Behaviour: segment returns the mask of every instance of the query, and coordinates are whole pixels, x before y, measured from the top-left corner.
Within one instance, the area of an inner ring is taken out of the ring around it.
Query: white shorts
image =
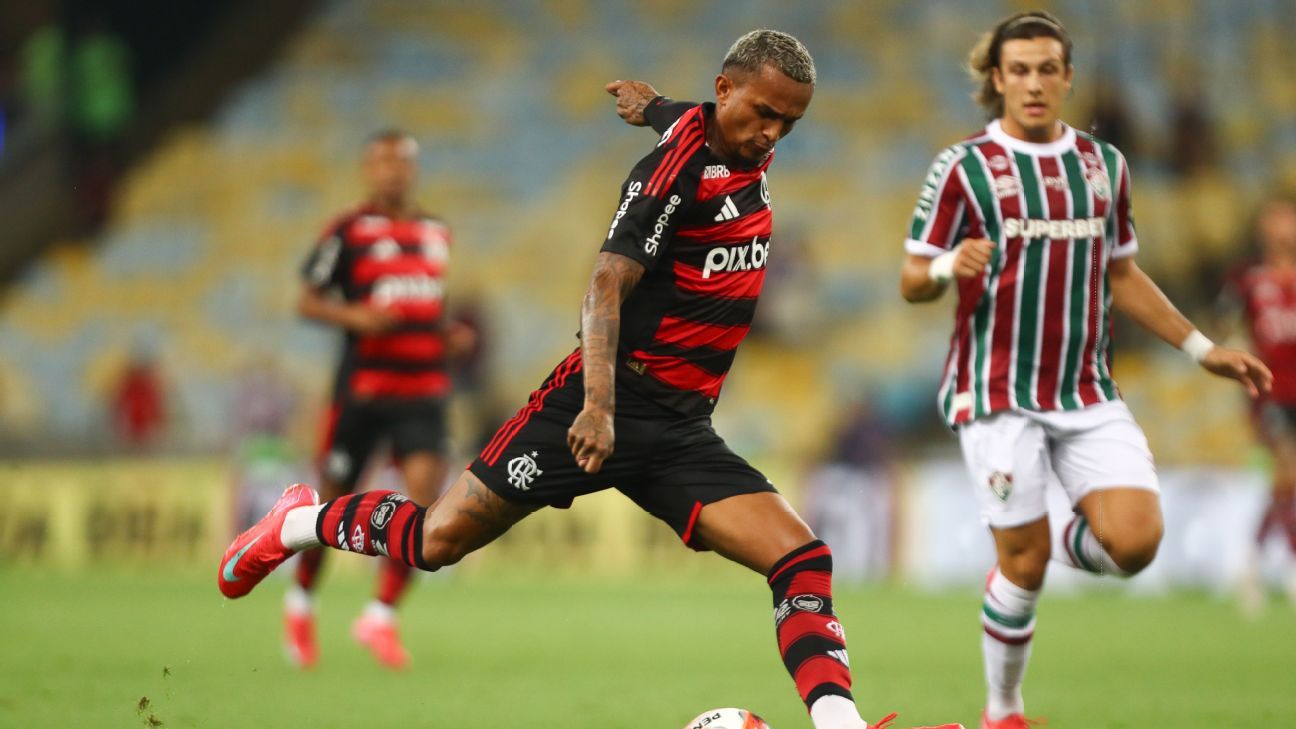
[[[1145,436],[1123,401],[1115,400],[1075,411],[1002,411],[960,426],[959,435],[964,459],[971,476],[984,521],[991,527],[1014,527],[1035,521],[1048,514],[1046,492],[1049,481],[1058,480],[1074,506],[1091,491],[1107,488],[1130,487],[1159,491],[1156,469]]]

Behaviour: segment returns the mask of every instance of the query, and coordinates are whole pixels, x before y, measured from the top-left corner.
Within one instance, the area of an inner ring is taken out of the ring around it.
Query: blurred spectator
[[[893,555],[892,544],[894,516],[894,439],[889,427],[866,402],[859,402],[849,408],[835,437],[834,449],[827,462],[810,473],[806,486],[804,515],[812,530],[833,548],[835,575],[844,580],[883,579],[889,575]]]
[[[1169,161],[1170,170],[1179,178],[1188,178],[1200,172],[1212,169],[1218,164],[1219,158],[1215,126],[1204,95],[1197,88],[1185,87],[1179,90],[1173,103],[1170,120],[1171,132],[1170,138]]]
[[[822,323],[816,297],[820,290],[819,276],[805,230],[795,225],[786,225],[775,230],[767,262],[760,303],[750,331],[753,336],[770,338],[787,345],[810,345]]]
[[[1139,153],[1138,142],[1132,122],[1126,97],[1119,85],[1113,82],[1100,82],[1096,89],[1096,95],[1091,122],[1091,132],[1099,138],[1112,144],[1123,151],[1127,157],[1137,157]],[[1110,72],[1104,73],[1100,68],[1099,78],[1113,78]]]
[[[166,401],[160,368],[152,352],[146,348],[137,346],[113,388],[111,396],[111,408],[115,433],[121,442],[133,449],[147,449],[154,446],[162,439],[167,421]]]
[[[241,531],[249,527],[275,502],[285,485],[297,481],[311,480],[307,468],[288,435],[301,403],[297,389],[271,356],[255,358],[242,369],[235,384],[230,414],[231,433],[233,440],[231,471],[234,502],[233,508],[235,530]]]
[[[20,98],[24,113],[34,119],[35,123],[54,128],[62,128],[67,88],[67,38],[63,29],[40,3],[33,5],[36,16],[35,27],[22,46],[19,62]]]
[[[122,138],[134,115],[134,95],[128,46],[106,24],[101,16],[89,15],[80,20],[73,34],[69,65],[71,97],[68,119],[74,142],[80,222],[89,230],[98,229],[108,218],[113,186],[123,161]]]

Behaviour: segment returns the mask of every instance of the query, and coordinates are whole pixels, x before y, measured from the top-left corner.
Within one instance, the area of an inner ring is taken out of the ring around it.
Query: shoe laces
[[[897,718],[898,714],[893,712],[886,716],[874,724],[869,725],[869,729],[888,729],[892,721],[893,721]]]

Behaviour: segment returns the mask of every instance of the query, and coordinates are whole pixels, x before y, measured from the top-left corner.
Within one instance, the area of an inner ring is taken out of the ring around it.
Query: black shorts
[[[1254,422],[1259,433],[1261,440],[1271,447],[1280,442],[1296,438],[1296,407],[1290,404],[1280,403],[1270,400],[1262,400],[1257,403],[1253,412]]]
[[[389,444],[394,457],[399,460],[415,452],[442,454],[447,451],[446,403],[438,398],[406,401],[379,400],[360,401],[343,399],[334,404],[329,426],[322,445],[320,467],[325,477],[349,490],[354,489],[363,474],[365,465],[381,442]]]
[[[568,508],[576,497],[614,487],[649,513],[669,524],[686,544],[698,550],[704,547],[693,543],[693,529],[701,507],[735,495],[777,491],[765,476],[729,448],[713,429],[709,416],[681,416],[625,388],[617,387],[614,452],[596,475],[579,469],[567,444],[567,432],[584,403],[584,387],[577,360],[569,358],[532,394],[527,405],[502,427],[469,468],[471,472],[493,491],[512,503]]]

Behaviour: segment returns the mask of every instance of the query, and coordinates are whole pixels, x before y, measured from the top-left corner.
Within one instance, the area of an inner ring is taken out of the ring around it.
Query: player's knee
[[[434,524],[425,524],[421,555],[427,570],[434,570],[458,563],[469,551],[461,539],[457,538],[445,528]]]
[[[999,556],[998,571],[1012,583],[1026,590],[1037,590],[1042,587],[1050,557],[1050,545],[1046,542],[1038,544],[1026,544],[1016,549],[1002,550]]]
[[[1133,528],[1124,529],[1112,534],[1104,548],[1115,564],[1122,570],[1130,575],[1139,573],[1152,563],[1158,551],[1163,532],[1160,519],[1150,520]]]

